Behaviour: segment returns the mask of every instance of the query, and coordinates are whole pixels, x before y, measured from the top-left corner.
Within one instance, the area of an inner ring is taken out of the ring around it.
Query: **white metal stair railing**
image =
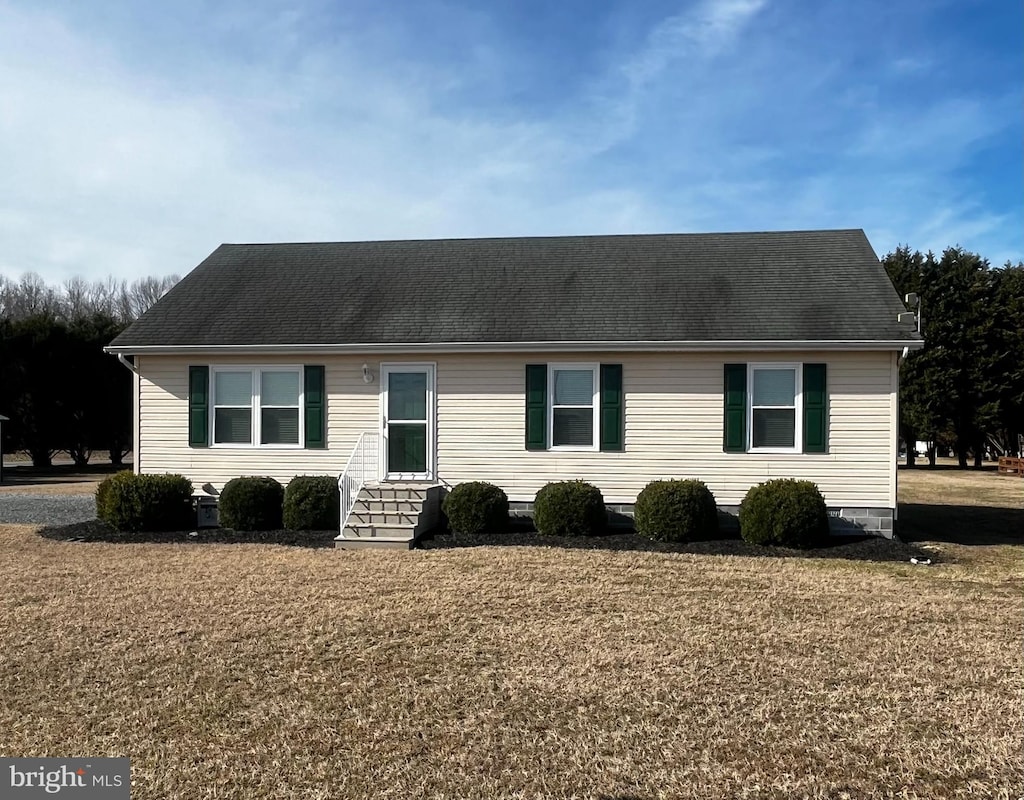
[[[343,534],[361,489],[367,482],[378,479],[379,432],[362,432],[338,480],[341,507],[339,535]]]

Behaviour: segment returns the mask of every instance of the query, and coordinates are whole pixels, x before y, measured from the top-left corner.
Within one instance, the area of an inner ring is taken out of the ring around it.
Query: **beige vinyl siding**
[[[897,462],[899,454],[899,427],[898,423],[899,417],[899,356],[898,352],[891,352],[890,381],[890,417],[893,421],[890,433],[890,450],[889,457],[890,479],[890,501],[889,505],[894,511],[894,518],[898,517],[897,489],[898,485],[898,479]]]
[[[449,484],[484,479],[503,487],[513,501],[528,501],[549,480],[581,478],[599,485],[609,503],[629,503],[650,479],[693,476],[705,480],[722,505],[737,504],[751,485],[775,477],[807,478],[818,483],[830,505],[893,507],[895,490],[891,467],[895,460],[893,355],[889,353],[806,353],[781,354],[779,362],[827,362],[829,406],[828,452],[824,454],[752,454],[723,452],[723,363],[773,361],[763,353],[694,353],[602,354],[582,358],[577,354],[482,354],[388,357],[383,363],[436,363],[436,464],[439,479]],[[322,451],[245,448],[190,449],[187,445],[187,366],[205,359],[154,356],[141,358],[141,465],[145,472],[181,471],[199,485],[207,480],[218,486],[241,474],[270,474],[283,482],[301,473],[339,474],[361,432],[379,429],[379,358],[345,356],[213,359],[214,364],[322,363],[326,365],[328,448]],[[538,452],[525,450],[525,363],[581,362],[622,363],[625,398],[625,450],[621,452]],[[362,381],[361,364],[368,363],[376,379],[369,386]]]
[[[363,360],[256,356],[236,357],[189,358],[158,356],[139,357],[141,410],[140,415],[140,468],[145,473],[177,472],[189,477],[197,488],[208,481],[218,488],[232,478],[244,475],[267,475],[285,483],[297,474],[340,474],[360,432],[377,428],[377,383],[366,385],[360,376]],[[188,447],[188,366],[206,364],[217,366],[250,366],[324,364],[328,404],[327,427],[327,449],[306,449],[222,446],[195,448]]]
[[[890,461],[893,426],[891,413],[892,359],[889,352],[848,354],[804,353],[782,355],[777,361],[827,362],[829,398],[829,452],[822,454],[765,454],[723,453],[723,363],[772,361],[763,354],[604,354],[589,360],[622,364],[625,396],[625,452],[531,452],[524,449],[524,364],[580,360],[578,356],[469,355],[438,360],[438,463],[441,478],[452,484],[470,480],[488,480],[502,486],[513,500],[530,500],[546,481],[580,477],[600,487],[609,503],[630,503],[651,478],[698,477],[707,483],[721,504],[737,504],[750,486],[774,477],[808,478],[818,483],[830,505],[891,507]]]

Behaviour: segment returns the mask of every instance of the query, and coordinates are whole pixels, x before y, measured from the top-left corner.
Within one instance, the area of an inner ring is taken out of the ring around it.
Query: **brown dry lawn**
[[[962,470],[947,466],[934,469],[900,469],[899,474],[900,516],[899,529],[902,537],[909,540],[958,543],[974,545],[1007,544],[1024,545],[1024,477],[998,474],[994,469],[980,470]]]
[[[94,495],[99,484],[98,480],[84,478],[76,481],[60,481],[46,482],[34,481],[30,483],[13,483],[0,486],[0,498],[5,494],[30,493],[36,495]]]
[[[260,545],[139,545],[75,544],[42,539],[28,526],[0,527],[0,755],[130,755],[134,798],[511,798],[1018,797],[1023,784],[1024,582],[1017,545],[982,546],[939,541],[943,556],[961,559],[926,568],[903,564],[514,548],[344,553]]]

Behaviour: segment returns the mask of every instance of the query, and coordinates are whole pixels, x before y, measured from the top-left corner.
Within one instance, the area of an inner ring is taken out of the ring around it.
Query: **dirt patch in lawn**
[[[48,541],[29,526],[5,526],[0,535],[0,752],[10,755],[130,755],[134,798],[456,798],[1015,797],[1024,779],[1021,751],[1024,584],[1005,569],[946,564],[924,569],[905,564],[513,547],[401,552],[342,552],[263,545],[94,544]]]

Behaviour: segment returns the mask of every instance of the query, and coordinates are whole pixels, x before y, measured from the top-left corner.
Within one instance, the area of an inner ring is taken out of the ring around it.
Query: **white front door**
[[[381,364],[381,413],[382,449],[385,480],[432,480],[434,476],[434,364],[413,363],[409,364]]]

